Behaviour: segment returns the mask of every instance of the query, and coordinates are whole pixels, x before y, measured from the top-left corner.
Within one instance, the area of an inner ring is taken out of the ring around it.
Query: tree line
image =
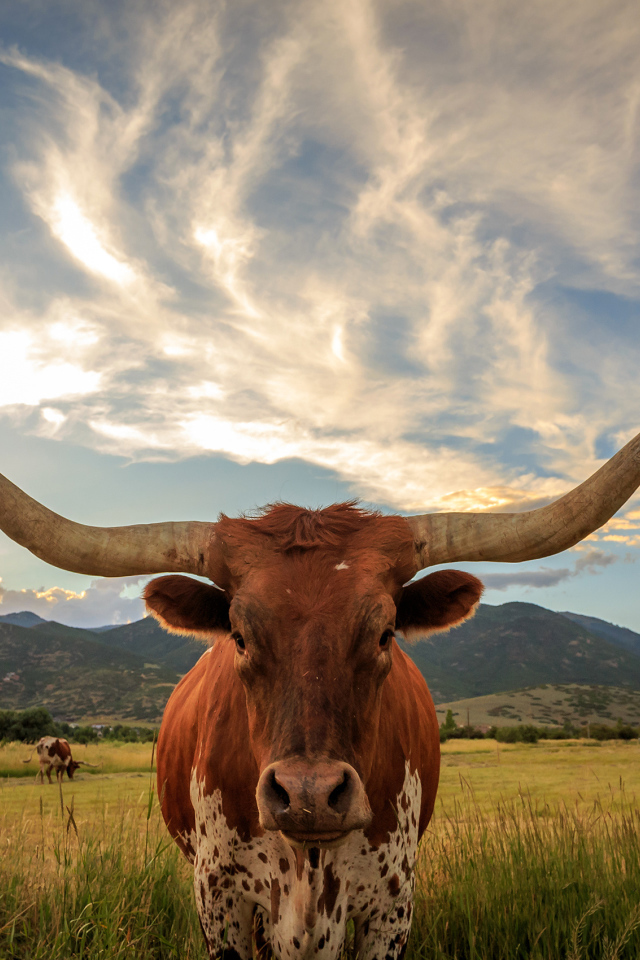
[[[485,731],[471,725],[458,726],[450,708],[444,721],[440,726],[440,741],[445,742],[451,739],[494,739],[500,742],[513,743],[520,742],[535,743],[541,740],[592,739],[601,741],[617,739],[626,740],[637,739],[640,735],[640,730],[619,720],[613,725],[598,723],[588,723],[578,726],[568,721],[561,727],[526,725],[501,727],[493,726]]]
[[[19,741],[26,743],[35,743],[45,736],[63,737],[73,743],[85,744],[102,740],[115,740],[127,742],[150,742],[157,737],[157,728],[139,727],[117,724],[110,726],[73,725],[67,722],[55,721],[46,708],[36,707],[22,711],[0,710],[0,742]]]
[[[46,708],[38,707],[22,711],[0,710],[0,741],[18,741],[35,744],[42,736],[61,736],[73,743],[86,744],[104,739],[128,742],[150,742],[157,737],[157,728],[138,727],[121,724],[110,726],[72,725],[67,722],[55,721]],[[567,722],[561,727],[527,725],[499,727],[493,726],[485,731],[471,725],[458,726],[450,708],[444,721],[440,726],[440,739],[442,743],[452,739],[491,739],[508,743],[523,742],[534,743],[540,740],[558,740],[582,738],[602,741],[617,739],[627,740],[636,739],[640,736],[640,730],[619,720],[615,725],[589,723],[580,726]]]

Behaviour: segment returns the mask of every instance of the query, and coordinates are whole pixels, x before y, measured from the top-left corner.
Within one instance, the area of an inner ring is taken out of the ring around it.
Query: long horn
[[[207,576],[215,540],[215,525],[207,522],[170,522],[117,527],[94,527],[73,522],[47,509],[0,474],[0,528],[12,539],[46,562],[69,571],[96,576],[113,577],[162,572],[182,572]]]
[[[603,525],[627,500],[640,484],[640,433],[585,482],[551,504],[528,512],[496,514],[460,513],[426,514],[406,518],[413,532],[420,568],[447,562],[462,561],[491,561],[516,562],[547,557],[569,548]]]

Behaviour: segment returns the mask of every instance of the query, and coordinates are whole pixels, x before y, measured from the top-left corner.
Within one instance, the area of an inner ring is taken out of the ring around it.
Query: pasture
[[[451,741],[443,746],[442,778],[436,814],[421,847],[410,958],[473,960],[559,960],[621,960],[640,956],[640,914],[637,905],[640,882],[640,819],[635,798],[640,794],[640,747],[637,742],[556,741],[533,744],[498,744],[488,741]],[[42,787],[34,783],[35,762],[23,766],[24,744],[0,747],[0,958],[103,958],[205,958],[191,890],[190,871],[168,838],[159,814],[151,766],[151,745],[106,743],[74,748],[74,755],[103,766],[79,771],[76,780]]]

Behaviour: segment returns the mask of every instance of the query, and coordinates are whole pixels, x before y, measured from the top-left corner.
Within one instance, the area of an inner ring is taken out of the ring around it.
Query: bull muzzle
[[[354,829],[364,829],[371,821],[372,813],[362,781],[354,768],[345,762],[323,760],[314,762],[295,758],[272,763],[263,771],[258,784],[256,796],[261,824],[265,830],[279,831],[293,847],[318,846],[338,846]]]

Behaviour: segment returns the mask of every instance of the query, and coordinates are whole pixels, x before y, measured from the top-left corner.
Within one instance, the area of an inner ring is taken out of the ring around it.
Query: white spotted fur
[[[263,918],[265,935],[279,960],[302,960],[319,956],[324,960],[336,960],[344,940],[347,920],[354,919],[359,960],[382,960],[397,957],[409,936],[413,888],[413,871],[417,847],[417,826],[420,814],[421,786],[417,773],[411,774],[407,763],[404,784],[395,804],[398,824],[388,843],[374,850],[361,831],[354,832],[340,848],[321,851],[315,868],[308,851],[294,852],[279,833],[269,832],[244,844],[229,826],[223,816],[220,790],[208,796],[193,774],[190,794],[196,817],[196,831],[188,838],[194,850],[194,883],[197,907],[212,958],[222,952],[226,932],[226,950],[235,949],[242,960],[251,960],[253,912],[257,905]],[[341,883],[329,914],[326,906],[334,877]],[[279,894],[277,923],[271,911],[278,899]]]

